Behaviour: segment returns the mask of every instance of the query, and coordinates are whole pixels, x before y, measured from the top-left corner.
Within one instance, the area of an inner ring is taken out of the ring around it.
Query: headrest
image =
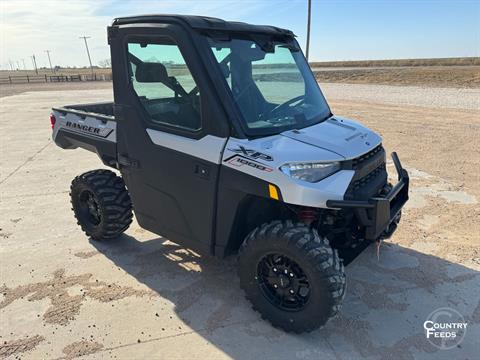
[[[135,77],[137,82],[142,82],[147,83],[158,82],[165,83],[169,82],[168,74],[166,68],[162,63],[154,62],[144,62],[137,65],[135,73]]]

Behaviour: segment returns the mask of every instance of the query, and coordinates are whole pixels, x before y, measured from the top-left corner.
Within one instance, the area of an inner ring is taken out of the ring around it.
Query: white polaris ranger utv
[[[389,237],[395,230],[403,207],[408,199],[408,175],[394,152],[392,156],[398,175],[398,182],[393,186],[387,182],[386,159],[380,136],[356,122],[333,115],[291,31],[269,26],[258,26],[206,17],[167,15],[151,15],[115,19],[108,30],[113,76],[114,102],[67,106],[52,109],[53,140],[64,149],[83,148],[97,153],[105,165],[119,170],[121,177],[108,170],[94,170],[76,177],[71,184],[71,199],[75,215],[84,232],[96,241],[117,237],[129,227],[134,212],[140,226],[201,253],[222,257],[238,253],[240,284],[255,309],[275,326],[294,332],[310,331],[324,324],[339,311],[346,287],[343,262],[350,260],[353,249],[363,249],[366,244]]]

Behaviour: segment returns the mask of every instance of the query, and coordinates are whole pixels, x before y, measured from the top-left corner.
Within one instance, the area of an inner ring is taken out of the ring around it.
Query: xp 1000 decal
[[[258,170],[267,172],[271,172],[274,170],[273,169],[255,161],[253,161],[242,156],[238,155],[235,155],[229,159],[225,160],[225,161],[234,166],[239,167],[245,166],[249,166]]]
[[[238,145],[238,148],[229,148],[228,150],[252,159],[256,160],[273,161],[273,157],[267,154],[260,152],[256,150],[250,149],[245,148],[244,146]]]

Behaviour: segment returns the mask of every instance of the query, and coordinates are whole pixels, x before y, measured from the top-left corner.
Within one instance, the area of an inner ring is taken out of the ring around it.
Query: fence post
[[[94,75],[94,79],[96,82],[97,79],[96,72]]]
[[[12,84],[11,76],[9,76],[9,83]]]
[[[47,75],[45,73],[45,82],[47,83],[48,82],[47,79]]]
[[[29,83],[29,77],[27,73],[27,83]]]

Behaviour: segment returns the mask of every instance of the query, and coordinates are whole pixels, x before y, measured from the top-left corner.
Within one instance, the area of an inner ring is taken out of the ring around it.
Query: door
[[[115,107],[118,127],[118,161],[133,202],[136,218],[142,227],[176,242],[203,252],[212,252],[217,184],[221,157],[228,135],[228,126],[222,126],[226,119],[218,107],[203,66],[189,36],[180,27],[166,24],[163,28],[143,29],[128,28],[122,31],[111,41],[113,62]]]

